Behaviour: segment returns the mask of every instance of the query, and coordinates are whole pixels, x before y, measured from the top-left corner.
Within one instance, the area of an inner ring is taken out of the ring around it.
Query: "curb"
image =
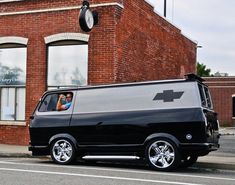
[[[32,154],[21,153],[0,153],[0,158],[36,158],[31,155]]]
[[[207,169],[214,170],[235,170],[235,164],[224,164],[218,163],[202,162],[199,162],[195,163],[192,167]]]

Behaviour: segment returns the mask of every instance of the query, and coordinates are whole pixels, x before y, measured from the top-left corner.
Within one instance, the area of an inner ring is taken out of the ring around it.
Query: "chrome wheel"
[[[74,150],[72,144],[68,141],[64,139],[63,139],[56,141],[53,145],[52,150],[51,148],[52,152],[51,150],[52,154],[52,157],[55,162],[63,164],[64,163],[68,163],[73,157]]]
[[[173,146],[168,142],[163,140],[158,140],[160,141],[156,141],[151,144],[148,149],[148,158],[151,164],[155,167],[159,169],[164,169],[168,168],[174,163],[175,159],[175,151]]]

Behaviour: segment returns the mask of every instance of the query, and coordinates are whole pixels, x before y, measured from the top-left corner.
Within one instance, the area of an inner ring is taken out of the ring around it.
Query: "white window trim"
[[[0,16],[5,16],[16,15],[27,14],[40,13],[49,12],[60,11],[73,10],[80,9],[81,7],[81,5],[77,5],[79,6],[64,7],[52,8],[46,9],[30,10],[22,11],[8,12],[4,12],[0,13]],[[90,6],[91,8],[102,7],[113,6],[117,6],[123,9],[125,7],[121,4],[116,2],[112,2],[110,3],[91,4]]]
[[[0,126],[26,126],[27,125],[26,122],[22,121],[0,121]]]
[[[58,41],[71,40],[83,41],[88,42],[89,38],[89,35],[88,34],[76,33],[58,33],[60,34],[56,34],[48,36],[44,38],[45,43],[47,44]]]
[[[0,0],[0,3],[13,2],[22,1],[24,0]]]
[[[9,43],[20,44],[27,45],[28,41],[28,38],[21,37],[15,36],[6,36],[4,37],[0,37],[0,44],[5,44]]]

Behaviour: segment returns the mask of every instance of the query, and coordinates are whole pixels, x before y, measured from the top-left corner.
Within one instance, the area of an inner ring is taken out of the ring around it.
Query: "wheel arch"
[[[165,138],[170,140],[175,143],[178,148],[179,148],[180,144],[179,140],[174,136],[170,134],[166,133],[155,133],[150,135],[145,139],[144,146],[147,146],[148,143],[153,140],[159,138]]]
[[[53,141],[57,139],[64,138],[71,140],[74,145],[74,146],[77,151],[78,147],[78,144],[76,140],[72,135],[65,133],[60,133],[62,134],[57,134],[51,137],[49,141],[49,147]]]

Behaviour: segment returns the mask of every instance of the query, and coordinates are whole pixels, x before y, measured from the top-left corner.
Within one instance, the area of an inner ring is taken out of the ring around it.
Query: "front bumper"
[[[29,151],[32,151],[32,155],[34,156],[38,156],[49,155],[50,154],[49,147],[47,146],[31,146],[31,144],[28,148]]]

